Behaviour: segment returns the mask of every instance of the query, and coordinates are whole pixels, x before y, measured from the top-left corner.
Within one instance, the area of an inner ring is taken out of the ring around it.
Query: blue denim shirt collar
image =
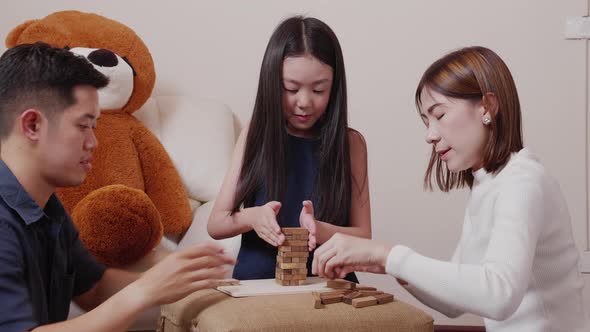
[[[24,221],[26,225],[30,225],[40,220],[45,214],[44,210],[37,204],[21,184],[9,168],[4,161],[0,160],[0,196],[10,208],[12,208]],[[46,206],[46,211],[50,214],[46,217],[63,215],[65,212],[63,207],[55,195],[56,194],[52,194]],[[62,218],[51,218],[61,223]]]

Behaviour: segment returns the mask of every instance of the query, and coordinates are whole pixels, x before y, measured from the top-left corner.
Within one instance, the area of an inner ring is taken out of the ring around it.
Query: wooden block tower
[[[281,285],[286,286],[305,285],[307,276],[307,260],[309,255],[308,244],[309,231],[304,228],[282,228],[281,230],[285,237],[284,243],[278,247],[277,261],[276,266],[276,282]]]

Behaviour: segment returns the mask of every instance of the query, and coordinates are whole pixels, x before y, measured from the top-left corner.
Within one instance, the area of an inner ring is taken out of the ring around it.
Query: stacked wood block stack
[[[394,298],[392,294],[385,293],[376,289],[377,288],[360,285],[344,280],[339,279],[337,280],[327,280],[327,288],[333,288],[335,291],[323,292],[313,292],[312,294],[314,298],[314,308],[318,309],[323,307],[324,305],[342,302],[351,305],[356,308],[360,308],[375,305],[393,302]]]
[[[308,243],[309,231],[304,228],[282,228],[281,230],[285,237],[284,243],[278,247],[275,279],[278,284],[285,286],[304,285],[307,278],[307,260],[309,255],[308,248]]]

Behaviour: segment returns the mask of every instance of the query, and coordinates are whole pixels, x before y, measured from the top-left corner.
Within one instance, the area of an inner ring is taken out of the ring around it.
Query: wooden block
[[[217,282],[217,286],[227,286],[240,285],[240,284],[239,280],[235,279],[223,279],[225,280],[220,280]]]
[[[280,273],[276,272],[278,273],[275,273],[275,278],[279,280],[291,280],[293,275],[292,274],[288,274]]]
[[[287,234],[309,234],[309,231],[305,228],[293,228],[289,227],[287,228],[281,228],[281,232],[286,235]]]
[[[347,295],[353,292],[354,291],[348,290],[337,290],[333,291],[321,292],[320,295],[322,297],[326,297],[338,295]]]
[[[309,239],[309,235],[307,234],[284,234],[285,238],[285,240],[307,240]]]
[[[306,240],[286,240],[280,245],[283,246],[293,246],[308,247],[308,241]]]
[[[288,286],[290,285],[290,281],[289,280],[285,280],[275,279],[276,282],[280,285],[284,286]]]
[[[382,291],[378,291],[360,290],[361,294],[363,297],[368,296],[379,295],[385,293]]]
[[[289,263],[293,262],[292,259],[294,258],[290,257],[277,256],[277,262],[282,263]]]
[[[292,263],[307,263],[308,258],[306,257],[287,257],[290,258]]]
[[[306,268],[304,269],[282,269],[277,267],[275,270],[275,274],[294,275],[306,275],[308,274],[308,270]]]
[[[285,274],[276,274],[276,279],[283,280],[290,280],[288,281],[295,280],[305,280],[307,279],[307,275],[303,275]]]
[[[312,294],[314,301],[314,308],[317,309],[323,308],[324,306],[322,303],[322,301],[319,292],[312,292]]]
[[[341,289],[355,289],[355,283],[347,281],[347,280],[340,279],[336,279],[334,280],[328,280],[327,282],[327,286],[328,288]]]
[[[282,246],[282,245],[278,247],[278,252],[304,252],[308,253],[308,247],[306,246]]]
[[[306,280],[284,280],[276,279],[275,277],[275,281],[279,284],[283,286],[291,286],[304,285],[306,284]]]
[[[296,257],[300,258],[303,257],[307,258],[309,256],[309,252],[308,251],[302,252],[294,252],[280,251],[279,249],[278,254],[278,256],[285,257]]]
[[[300,281],[294,280],[281,280],[275,279],[277,282],[283,286],[291,286],[298,285],[298,282]]]
[[[378,300],[374,297],[373,296],[370,296],[366,297],[361,297],[353,299],[352,300],[352,305],[356,308],[360,308],[374,305],[378,304]]]
[[[343,296],[343,302],[350,305],[352,304],[352,300],[359,297],[362,297],[360,292],[358,291],[353,291]]]
[[[308,271],[307,268],[303,268],[301,269],[294,269],[290,270],[291,272],[291,274],[303,274],[307,275]]]
[[[394,297],[392,294],[384,293],[383,294],[375,295],[372,296],[378,301],[378,304],[382,304],[386,303],[393,302],[394,298]]]
[[[355,287],[355,289],[360,290],[378,290],[374,287],[366,286],[365,285],[357,284]]]
[[[339,295],[323,296],[320,294],[322,302],[322,304],[330,304],[342,302],[343,295],[341,294]],[[376,298],[375,301],[377,301]]]
[[[281,269],[303,269],[307,267],[306,263],[281,263],[277,262],[275,266]]]

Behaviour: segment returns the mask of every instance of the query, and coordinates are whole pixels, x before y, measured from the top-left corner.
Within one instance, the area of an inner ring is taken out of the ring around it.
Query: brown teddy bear
[[[99,91],[101,114],[95,131],[99,144],[93,155],[92,168],[82,186],[69,188],[60,188],[57,193],[79,230],[81,239],[90,251],[102,262],[111,266],[124,266],[135,262],[144,256],[159,243],[164,234],[182,234],[191,224],[191,210],[182,181],[166,151],[156,137],[131,114],[140,108],[151,94],[155,81],[155,70],[151,54],[141,39],[128,27],[116,21],[94,14],[71,11],[55,12],[42,19],[28,21],[14,28],[6,38],[6,47],[41,41],[56,47],[68,48],[73,52],[87,58],[95,67],[110,79],[110,85]]]

